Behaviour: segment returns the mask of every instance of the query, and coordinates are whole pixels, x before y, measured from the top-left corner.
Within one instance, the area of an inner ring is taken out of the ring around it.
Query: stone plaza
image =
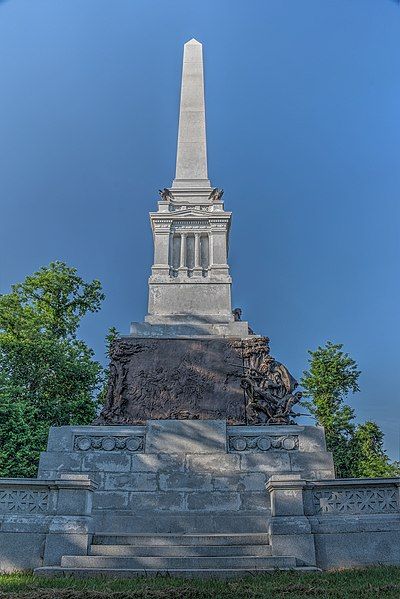
[[[237,309],[232,309],[228,253],[231,213],[224,210],[223,189],[213,187],[208,179],[202,45],[194,39],[185,44],[184,51],[175,180],[170,187],[161,189],[157,212],[150,213],[154,244],[154,260],[149,281],[148,313],[142,323],[131,323],[130,334],[116,339],[110,350],[110,379],[104,408],[91,426],[51,427],[46,451],[41,454],[37,479],[0,479],[0,571],[33,569],[41,576],[80,576],[107,575],[117,577],[165,574],[190,577],[227,577],[280,569],[311,570],[400,563],[400,479],[336,479],[332,456],[327,450],[322,427],[297,425],[295,407],[302,397],[296,381],[286,367],[271,356],[268,338],[255,334]]]

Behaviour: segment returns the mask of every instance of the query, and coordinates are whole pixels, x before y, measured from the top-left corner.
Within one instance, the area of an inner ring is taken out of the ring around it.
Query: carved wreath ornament
[[[278,451],[289,451],[298,450],[298,435],[282,436],[250,435],[232,435],[228,437],[228,446],[230,452],[239,452],[248,451],[255,452]]]
[[[144,449],[144,435],[128,436],[105,436],[95,435],[91,436],[87,435],[76,435],[74,441],[74,449],[80,451],[91,451],[95,450],[100,451],[120,451],[126,450],[132,452],[142,452]]]

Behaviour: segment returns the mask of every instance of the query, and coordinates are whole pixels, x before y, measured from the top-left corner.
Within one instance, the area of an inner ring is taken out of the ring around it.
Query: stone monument
[[[284,366],[269,356],[269,338],[254,336],[247,322],[241,321],[241,309],[232,310],[228,252],[231,213],[224,210],[223,189],[213,188],[208,177],[202,44],[193,39],[185,44],[184,50],[175,179],[170,188],[159,189],[158,211],[150,213],[154,244],[154,262],[149,280],[148,314],[144,323],[132,323],[130,335],[115,342],[111,348],[110,383],[105,407],[96,424],[143,424],[149,419],[226,419],[229,424],[289,424],[292,420],[292,407],[300,398],[300,393],[294,393],[297,383]]]
[[[157,211],[150,214],[154,243],[154,261],[150,278],[148,312],[144,323],[132,323],[130,335],[117,339],[111,347],[110,379],[105,406],[94,425],[54,427],[50,430],[47,449],[41,456],[37,479],[0,479],[0,570],[33,569],[42,576],[67,575],[92,576],[97,574],[124,577],[165,573],[176,576],[232,576],[283,569],[309,569],[358,566],[377,563],[400,564],[399,479],[335,479],[332,456],[326,450],[323,428],[295,425],[295,408],[301,397],[297,383],[286,367],[271,356],[268,338],[254,334],[238,308],[232,310],[228,250],[231,213],[224,210],[223,190],[209,184],[207,165],[202,45],[194,39],[185,44],[180,108],[176,176],[170,188],[161,188]]]
[[[223,191],[212,187],[208,178],[202,44],[193,39],[185,44],[184,51],[175,178],[170,188],[163,188],[157,211],[150,214],[154,243],[154,262],[149,282],[148,314],[143,324],[132,323],[130,334],[141,337],[174,337],[208,335],[218,335],[242,337],[248,334],[248,324],[234,319],[231,303],[231,280],[227,258],[231,213],[225,211],[222,199]]]

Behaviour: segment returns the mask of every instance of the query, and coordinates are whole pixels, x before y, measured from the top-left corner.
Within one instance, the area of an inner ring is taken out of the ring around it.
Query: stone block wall
[[[226,532],[267,531],[271,505],[264,486],[273,473],[300,473],[308,478],[333,477],[333,467],[331,455],[325,451],[323,430],[315,427],[227,426],[225,421],[175,420],[153,420],[142,426],[61,427],[50,430],[48,449],[41,457],[39,471],[40,478],[54,478],[65,472],[83,472],[99,484],[93,499],[93,515],[97,531],[132,532],[201,532],[206,529],[210,532]]]

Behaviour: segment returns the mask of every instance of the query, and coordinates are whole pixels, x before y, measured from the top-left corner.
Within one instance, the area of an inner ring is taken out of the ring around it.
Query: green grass
[[[95,578],[83,580],[69,578],[41,578],[25,573],[17,573],[0,575],[0,599],[10,598],[21,599],[146,599],[246,599],[254,598],[293,599],[304,597],[317,597],[322,599],[341,598],[400,598],[400,567],[381,566],[363,569],[318,573],[277,572],[269,575],[254,575],[238,580],[184,580],[166,577],[142,578],[123,580],[104,578]]]

